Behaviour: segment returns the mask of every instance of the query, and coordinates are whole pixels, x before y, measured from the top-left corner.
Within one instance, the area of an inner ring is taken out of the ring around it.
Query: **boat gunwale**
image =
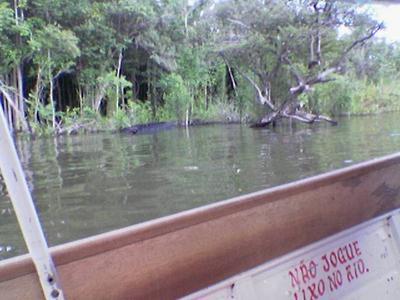
[[[297,193],[319,188],[324,186],[379,170],[392,165],[400,163],[400,152],[346,167],[263,190],[243,195],[170,215],[130,226],[59,245],[50,248],[50,252],[57,267],[63,265],[102,253],[147,240],[176,231],[203,223],[268,203],[272,203],[293,195]],[[33,263],[29,255],[27,254],[0,261],[0,282],[2,282],[35,272]]]

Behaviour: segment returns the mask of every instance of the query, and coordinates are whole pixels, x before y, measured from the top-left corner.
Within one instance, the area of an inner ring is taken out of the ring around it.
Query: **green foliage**
[[[343,76],[336,76],[335,80],[322,85],[317,85],[314,91],[306,95],[301,98],[303,104],[306,105],[306,108],[314,113],[321,114],[338,115],[342,113],[348,112],[352,104],[352,95],[354,88],[354,82]]]
[[[82,116],[80,108],[67,108],[67,111],[64,113],[62,115],[63,124],[66,126],[70,126],[79,122],[79,121]]]
[[[2,2],[0,5],[0,74],[5,74],[10,71],[11,67],[18,61],[18,56],[19,48],[15,47],[15,43],[14,39],[17,29],[15,25],[14,16],[13,10],[12,10],[7,2]]]
[[[288,100],[290,88],[299,84],[294,71],[307,79],[323,71],[340,58],[344,50],[356,39],[364,36],[375,22],[370,16],[358,10],[355,3],[336,1],[317,1],[320,23],[316,22],[315,8],[310,1],[268,1],[260,5],[261,1],[193,1],[175,0],[161,1],[117,0],[113,1],[65,0],[22,0],[0,2],[0,76],[16,99],[18,87],[30,83],[24,89],[29,97],[27,114],[36,126],[48,127],[56,116],[60,126],[94,122],[98,127],[116,128],[154,121],[170,120],[187,121],[194,118],[220,120],[259,120],[268,110],[256,100],[256,88],[242,76],[248,75],[263,92],[269,85],[271,98],[278,106]],[[400,47],[380,41],[367,41],[357,46],[342,65],[346,74],[337,75],[334,81],[313,85],[314,91],[299,97],[308,111],[335,115],[343,113],[368,113],[398,109],[399,97],[396,86],[400,79]],[[311,37],[315,38],[317,31],[322,38],[321,51],[323,58],[313,69],[309,67]],[[57,99],[58,95],[65,96],[59,89],[76,89],[77,99],[67,104],[80,107],[65,109],[68,99]],[[63,76],[69,74],[70,87],[60,87]],[[17,69],[24,70],[22,84],[15,77]],[[339,28],[349,28],[349,35],[338,35]],[[231,75],[237,86],[233,89]],[[35,123],[37,116],[41,123]],[[66,111],[55,112],[61,108]]]
[[[111,119],[111,122],[113,126],[113,128],[120,129],[120,128],[129,127],[131,124],[129,116],[123,111],[121,110],[117,110],[113,115]]]
[[[45,123],[46,125],[51,124],[52,116],[52,108],[51,104],[43,105],[44,104],[39,104],[38,108],[38,112],[40,117],[41,122]]]
[[[165,118],[170,119],[175,119],[181,122],[185,120],[185,114],[189,108],[190,100],[191,98],[183,79],[180,75],[173,73],[167,75],[161,79],[160,84],[164,90],[164,96],[165,102],[164,109],[166,114]]]
[[[258,120],[264,116],[267,110],[264,106],[260,104],[256,98],[254,88],[246,82],[242,77],[238,82],[237,98],[235,104],[236,109],[239,113],[240,116],[240,120],[248,121],[250,119],[254,121]]]
[[[379,113],[389,111],[399,110],[400,106],[399,104],[400,94],[398,90],[399,80],[395,81],[386,81],[388,82],[381,81],[377,83],[369,83],[366,81],[356,81],[355,88],[352,94],[352,100],[349,113],[354,114],[360,114]]]
[[[199,85],[206,82],[208,74],[206,65],[204,63],[204,59],[203,54],[204,54],[200,48],[188,48],[183,49],[180,54],[178,61],[178,67],[177,72],[184,80],[186,85],[192,88],[192,89],[196,89]]]
[[[53,72],[53,70],[61,70],[69,68],[75,64],[75,60],[80,54],[80,50],[78,47],[78,39],[72,31],[68,30],[64,30],[57,26],[49,24],[40,30],[36,31],[34,35],[30,38],[29,44],[35,54],[34,55],[34,60],[40,65],[45,66]]]
[[[314,92],[302,98],[308,109],[318,114],[328,114],[332,115],[349,114],[357,115],[362,114],[378,113],[390,111],[395,111],[400,109],[400,93],[398,90],[399,80],[393,80],[381,81],[377,83],[372,83],[365,80],[360,80],[350,76],[337,76],[335,81],[330,82],[326,84],[317,86]]]
[[[81,109],[77,107],[75,108],[67,108],[67,111],[61,114],[61,123],[65,126],[71,126],[75,124],[81,124],[90,122],[95,121],[100,121],[100,117],[99,116],[92,108],[86,106]]]
[[[153,121],[151,106],[149,102],[143,103],[135,101],[129,101],[127,107],[127,112],[130,118],[131,123],[134,124],[140,124],[147,123]]]
[[[106,74],[98,78],[98,82],[104,87],[107,98],[107,115],[111,117],[116,113],[119,113],[119,101],[117,93],[119,93],[124,90],[129,91],[132,87],[132,83],[126,80],[125,76],[118,76],[113,72],[109,72]]]

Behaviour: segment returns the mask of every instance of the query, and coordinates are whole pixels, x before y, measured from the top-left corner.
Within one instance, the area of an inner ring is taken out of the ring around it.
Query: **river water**
[[[384,114],[386,115],[340,119],[338,127],[326,124],[290,126],[286,124],[273,129],[253,129],[238,125],[193,127],[187,130],[177,129],[144,135],[102,134],[71,136],[52,138],[40,138],[30,141],[18,140],[18,149],[35,202],[50,245],[55,245],[126,226],[255,191],[346,166],[369,159],[400,151],[400,114]],[[4,185],[0,178],[0,260],[26,252],[13,210]]]

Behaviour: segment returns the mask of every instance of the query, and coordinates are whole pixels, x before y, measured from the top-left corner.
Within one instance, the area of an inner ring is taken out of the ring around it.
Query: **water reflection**
[[[131,136],[114,134],[44,138],[31,141],[18,140],[18,148],[28,181],[50,244],[54,245],[163,216],[231,197],[302,178],[378,156],[398,151],[400,147],[400,126],[397,113],[383,116],[343,119],[337,127],[322,124],[313,127],[303,126],[282,126],[275,129],[255,130],[240,125],[202,127],[167,131],[156,134]],[[0,182],[0,258],[10,257],[26,251],[16,223],[15,216],[1,179]]]

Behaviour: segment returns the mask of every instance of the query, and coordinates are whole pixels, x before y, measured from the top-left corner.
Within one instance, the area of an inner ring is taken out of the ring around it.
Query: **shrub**
[[[180,75],[173,73],[167,75],[161,79],[160,83],[164,91],[164,98],[165,102],[164,109],[165,118],[170,119],[175,119],[181,122],[186,119],[186,113],[189,108],[191,98],[182,78]]]

